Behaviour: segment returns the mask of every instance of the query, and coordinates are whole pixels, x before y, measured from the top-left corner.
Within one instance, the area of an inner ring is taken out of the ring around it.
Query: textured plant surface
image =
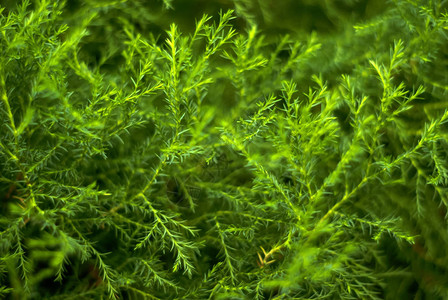
[[[441,0],[330,0],[274,1],[270,0],[150,1],[111,1],[8,0],[0,2],[0,298],[18,299],[448,299],[448,142],[448,2]]]

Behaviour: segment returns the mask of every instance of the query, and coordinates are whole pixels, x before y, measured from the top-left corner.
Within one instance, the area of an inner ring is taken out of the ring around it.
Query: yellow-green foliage
[[[0,4],[0,298],[11,299],[414,299],[448,299],[448,237],[447,230],[448,186],[447,101],[448,79],[448,3],[441,0],[331,0],[273,1],[269,0],[145,1],[6,0]]]

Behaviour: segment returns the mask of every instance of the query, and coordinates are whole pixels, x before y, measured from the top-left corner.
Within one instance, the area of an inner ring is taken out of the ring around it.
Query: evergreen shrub
[[[447,229],[448,185],[448,16],[446,0],[304,0],[300,1],[246,0],[175,1],[123,0],[4,0],[0,4],[0,298],[13,299],[448,299],[448,233]]]

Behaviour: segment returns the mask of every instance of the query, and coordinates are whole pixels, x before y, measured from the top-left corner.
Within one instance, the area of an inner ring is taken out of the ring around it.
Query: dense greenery
[[[246,0],[172,1],[127,0],[75,1],[49,0],[0,1],[0,297],[15,299],[436,299],[448,299],[448,140],[448,2],[443,0],[304,0],[300,1]]]

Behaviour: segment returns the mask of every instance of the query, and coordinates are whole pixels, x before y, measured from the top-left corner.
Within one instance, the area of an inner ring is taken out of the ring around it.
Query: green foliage
[[[347,1],[209,1],[195,19],[188,13],[197,1],[75,1],[23,0],[20,4],[6,0],[0,7],[0,286],[0,297],[15,299],[327,299],[446,299],[448,295],[448,260],[447,207],[448,176],[447,43],[448,16],[446,0]],[[280,11],[291,11],[284,19]]]

